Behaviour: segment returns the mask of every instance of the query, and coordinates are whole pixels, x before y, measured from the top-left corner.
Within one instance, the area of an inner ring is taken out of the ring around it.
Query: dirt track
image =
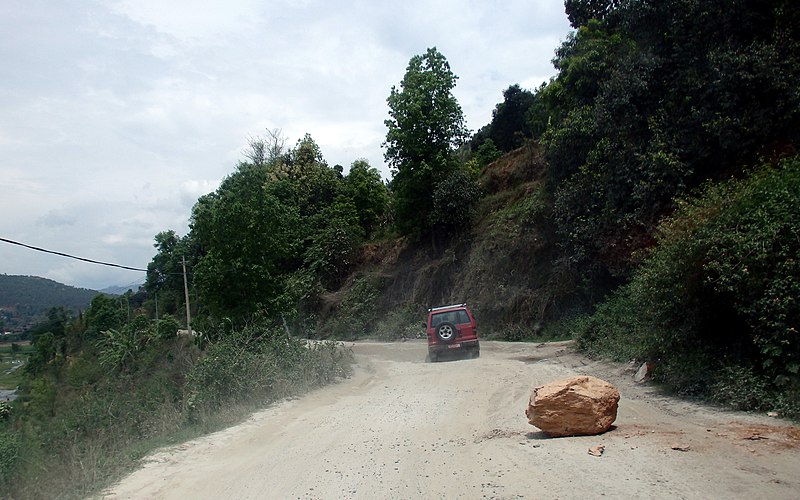
[[[571,352],[568,344],[507,344],[483,342],[481,359],[425,363],[426,344],[416,341],[396,344],[360,343],[353,346],[358,364],[352,379],[262,411],[241,425],[152,455],[142,467],[105,493],[104,498],[184,499],[189,498],[598,498],[800,498],[800,429],[776,419],[715,410],[661,396],[652,387],[634,385],[629,368],[593,362]],[[550,439],[528,424],[524,413],[531,387],[577,373],[594,375],[616,384],[622,395],[616,426],[604,435]],[[603,444],[606,452],[598,458],[587,454],[588,447]]]

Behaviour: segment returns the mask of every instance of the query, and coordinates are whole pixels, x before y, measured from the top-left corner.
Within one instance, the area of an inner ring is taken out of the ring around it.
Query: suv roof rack
[[[445,306],[440,306],[429,308],[428,307],[428,312],[445,309],[460,307],[465,307],[467,303],[460,303],[458,304],[453,304]]]

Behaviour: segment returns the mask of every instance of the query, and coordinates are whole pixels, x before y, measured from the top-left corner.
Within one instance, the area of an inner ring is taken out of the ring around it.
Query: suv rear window
[[[462,309],[460,310],[437,313],[434,313],[431,318],[431,327],[434,328],[438,327],[441,323],[446,322],[454,324],[462,324],[471,323],[466,311]]]

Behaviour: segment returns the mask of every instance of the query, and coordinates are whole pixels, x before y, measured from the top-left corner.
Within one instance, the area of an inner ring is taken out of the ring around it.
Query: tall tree
[[[520,147],[524,142],[525,138],[531,137],[531,132],[526,117],[528,110],[534,103],[535,97],[532,92],[523,89],[516,83],[503,91],[504,101],[497,104],[492,114],[492,120],[489,126],[488,137],[499,150],[507,152]]]
[[[431,224],[430,215],[433,209],[433,194],[437,184],[447,177],[455,167],[454,150],[464,142],[468,135],[462,109],[452,92],[457,79],[445,57],[435,48],[429,48],[425,54],[412,57],[399,88],[392,87],[388,100],[390,119],[384,121],[388,129],[385,144],[385,158],[392,168],[393,178],[391,185],[395,195],[396,224],[401,231],[407,233],[427,228]]]
[[[195,285],[199,288],[205,303],[211,312],[220,316],[238,317],[262,309],[274,312],[274,301],[282,291],[282,279],[286,271],[294,268],[293,259],[297,258],[301,227],[297,207],[285,203],[272,193],[267,168],[251,166],[239,170],[224,180],[216,192],[200,198],[193,209],[191,224],[192,236],[202,249],[202,257],[193,270]]]
[[[576,29],[586,24],[592,19],[602,20],[618,6],[620,0],[565,0],[565,11],[572,27]]]
[[[366,236],[370,237],[384,219],[389,201],[387,189],[382,180],[380,174],[376,168],[370,166],[366,160],[361,159],[353,162],[348,173],[344,178],[344,192],[353,202],[357,211],[360,224]]]
[[[182,259],[186,259],[187,265],[191,268],[196,258],[196,252],[191,251],[194,247],[188,235],[182,238],[177,235],[173,230],[159,232],[155,237],[154,246],[157,252],[148,265],[147,279],[144,286],[149,297],[158,302],[156,306],[160,315],[167,314],[177,314],[184,305],[184,294],[182,270]],[[192,273],[187,276],[191,286]]]

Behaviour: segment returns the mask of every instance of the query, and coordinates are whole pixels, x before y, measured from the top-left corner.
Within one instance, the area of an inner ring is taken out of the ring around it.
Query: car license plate
[[[451,349],[460,348],[461,346],[460,342],[455,344],[452,344],[448,346]]]

